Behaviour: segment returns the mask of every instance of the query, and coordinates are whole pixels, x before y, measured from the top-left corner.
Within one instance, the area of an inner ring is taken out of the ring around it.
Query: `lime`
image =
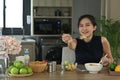
[[[111,63],[110,66],[110,70],[113,71],[116,69],[114,68],[118,65],[115,63]]]

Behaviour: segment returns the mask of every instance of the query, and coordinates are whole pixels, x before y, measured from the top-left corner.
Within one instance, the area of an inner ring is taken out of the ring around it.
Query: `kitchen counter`
[[[57,71],[56,72],[48,73],[47,71],[42,73],[34,73],[33,75],[26,77],[11,77],[4,79],[0,79],[1,80],[120,80],[120,76],[114,76],[110,75],[107,68],[103,68],[103,70],[97,74],[91,74],[86,71],[85,72],[77,71],[79,70],[73,71],[65,71],[62,75],[61,73],[60,66],[57,66]]]
[[[23,43],[24,42],[35,42],[35,40],[31,39],[26,39],[24,40],[19,40]]]

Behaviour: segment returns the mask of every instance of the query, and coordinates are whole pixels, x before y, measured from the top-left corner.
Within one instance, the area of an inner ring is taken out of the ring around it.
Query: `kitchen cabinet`
[[[72,23],[72,17],[73,19],[72,14],[73,10],[72,12],[73,6],[73,0],[30,0],[32,1],[31,4],[31,12],[32,10],[31,15],[32,15],[31,32],[32,32],[31,35],[34,35],[34,23],[35,19],[53,19],[60,20],[61,22],[61,29],[62,29],[61,33],[65,32],[66,30],[67,32],[66,28],[71,30],[69,30],[69,33],[71,33]]]

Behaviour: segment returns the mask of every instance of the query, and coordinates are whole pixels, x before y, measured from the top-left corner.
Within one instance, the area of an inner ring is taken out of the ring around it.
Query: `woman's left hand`
[[[104,56],[104,57],[101,58],[102,62],[103,65],[106,66],[109,64],[109,58]]]

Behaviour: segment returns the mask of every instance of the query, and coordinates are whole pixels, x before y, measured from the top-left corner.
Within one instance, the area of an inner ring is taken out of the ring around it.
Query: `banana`
[[[86,36],[80,36],[80,39],[83,40],[87,38]]]
[[[75,68],[75,65],[73,63],[71,66],[72,70],[76,69]]]
[[[65,66],[65,69],[71,71],[75,70],[76,69],[76,65],[74,64],[67,64],[69,65]]]

